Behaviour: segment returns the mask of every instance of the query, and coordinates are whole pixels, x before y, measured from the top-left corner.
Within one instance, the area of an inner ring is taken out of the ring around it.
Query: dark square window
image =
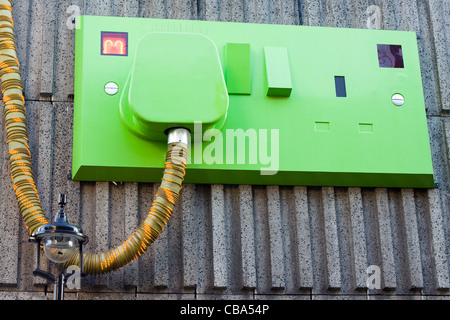
[[[402,47],[401,45],[393,45],[377,44],[378,55],[379,67],[392,68],[404,68],[403,56]]]

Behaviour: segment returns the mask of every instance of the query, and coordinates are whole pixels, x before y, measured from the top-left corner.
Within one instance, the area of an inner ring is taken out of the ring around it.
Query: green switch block
[[[289,97],[291,93],[292,89],[292,84],[289,64],[287,48],[281,47],[264,47],[265,69],[265,83],[267,87],[267,96],[274,96]]]
[[[225,69],[227,88],[229,94],[251,94],[251,79],[250,56],[250,44],[246,43],[227,43],[225,47]]]

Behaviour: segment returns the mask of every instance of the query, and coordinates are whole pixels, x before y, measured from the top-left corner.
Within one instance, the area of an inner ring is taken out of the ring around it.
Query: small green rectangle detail
[[[228,43],[225,45],[226,69],[226,81],[227,89],[229,94],[251,94],[251,80],[250,57],[250,44],[246,43]]]
[[[315,131],[320,132],[329,132],[330,130],[330,123],[328,122],[321,122],[317,121],[316,123],[315,121]]]
[[[359,123],[359,132],[362,133],[374,133],[373,123]]]
[[[283,47],[264,47],[265,68],[266,74],[265,72],[266,80],[265,78],[267,89],[267,96],[280,96],[289,97],[292,90],[292,86],[291,75],[288,57],[288,53],[287,48]]]

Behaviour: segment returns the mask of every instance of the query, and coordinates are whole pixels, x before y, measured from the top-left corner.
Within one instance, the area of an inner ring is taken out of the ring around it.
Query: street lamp
[[[58,263],[62,263],[68,261],[78,249],[80,253],[80,265],[81,275],[83,275],[83,245],[88,242],[88,238],[79,227],[69,224],[66,215],[64,211],[64,207],[67,202],[66,194],[60,194],[58,201],[60,208],[55,218],[54,223],[46,224],[40,227],[30,236],[29,240],[36,243],[36,268],[33,272],[33,275],[41,277],[55,283],[54,292],[54,300],[63,300],[63,296],[65,280],[64,272],[60,272],[57,276],[39,269],[40,261],[40,247],[43,246],[44,253],[49,260]]]

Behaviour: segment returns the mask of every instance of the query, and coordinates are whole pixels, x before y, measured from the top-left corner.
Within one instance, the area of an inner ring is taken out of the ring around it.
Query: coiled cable
[[[166,155],[166,161],[161,186],[159,187],[152,205],[146,217],[135,231],[122,244],[107,251],[95,254],[83,254],[84,273],[88,274],[95,274],[108,272],[119,268],[134,260],[142,254],[159,236],[163,230],[171,216],[174,207],[178,199],[185,173],[187,156],[187,143],[182,142],[170,143]],[[80,257],[78,252],[62,266],[78,265]]]
[[[14,27],[14,23],[12,17],[12,0],[0,0],[0,68],[1,88],[3,96],[6,138],[9,149],[8,155],[13,186],[21,213],[26,226],[30,234],[34,232],[41,226],[48,223],[40,202],[36,186],[31,167],[31,156],[28,144],[28,138],[26,118],[25,100],[23,94],[23,88],[15,46]]]
[[[42,208],[33,174],[31,157],[28,139],[25,102],[21,77],[16,51],[14,32],[14,22],[12,16],[12,0],[0,0],[0,70],[1,88],[3,95],[6,137],[9,150],[9,161],[12,181],[19,208],[26,227],[30,235],[49,222]],[[134,232],[120,245],[104,252],[91,254],[83,253],[84,274],[96,274],[109,272],[121,268],[138,257],[158,238],[171,216],[174,207],[178,199],[185,173],[187,157],[187,140],[173,142],[169,141],[163,178],[152,205],[146,217]],[[79,265],[80,261],[80,253],[78,250],[69,261],[65,262],[62,266]]]

